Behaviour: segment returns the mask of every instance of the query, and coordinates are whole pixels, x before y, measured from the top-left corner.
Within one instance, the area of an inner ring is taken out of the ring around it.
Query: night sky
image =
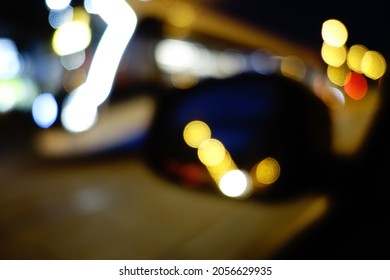
[[[322,23],[326,20],[332,18],[338,19],[345,24],[349,32],[348,46],[355,44],[364,44],[368,49],[380,51],[385,57],[389,57],[390,41],[387,37],[389,33],[390,26],[388,9],[384,7],[383,2],[379,4],[371,1],[364,4],[355,2],[355,4],[347,3],[334,3],[315,1],[310,5],[305,1],[290,1],[286,2],[274,1],[244,0],[219,0],[215,1],[203,1],[217,10],[263,28],[294,42],[320,50],[322,44],[321,31]],[[52,30],[47,21],[48,11],[43,0],[3,0],[0,4],[0,37],[12,37],[21,47],[35,40],[44,40],[52,34]],[[74,1],[72,5],[82,4],[82,0]]]
[[[322,41],[321,34],[322,23],[326,20],[333,18],[342,21],[347,27],[349,34],[349,38],[347,42],[347,47],[355,44],[364,44],[368,49],[380,51],[384,56],[389,55],[390,48],[389,31],[390,26],[389,21],[389,11],[381,4],[377,4],[371,1],[363,4],[355,2],[355,4],[340,2],[334,3],[315,1],[310,5],[305,1],[290,1],[285,3],[278,1],[241,1],[230,0],[226,1],[219,1],[218,8],[230,14],[266,29],[279,35],[289,40],[318,49],[321,48]]]

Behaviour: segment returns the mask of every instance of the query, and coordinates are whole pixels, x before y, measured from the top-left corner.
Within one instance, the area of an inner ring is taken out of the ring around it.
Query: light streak
[[[125,0],[114,0],[110,1],[100,0],[94,0],[93,6],[98,15],[104,20],[107,26],[99,42],[90,66],[86,81],[83,85],[73,91],[70,95],[78,95],[83,97],[70,98],[65,106],[79,106],[79,104],[73,104],[79,100],[84,100],[88,99],[91,104],[89,106],[98,108],[109,97],[120,61],[127,46],[135,30],[137,22],[136,14]],[[65,120],[67,130],[72,131],[72,124]],[[87,126],[83,129],[78,125],[77,131],[82,131],[86,130],[91,126]],[[72,117],[74,120],[78,117]],[[66,119],[65,115],[62,119]]]

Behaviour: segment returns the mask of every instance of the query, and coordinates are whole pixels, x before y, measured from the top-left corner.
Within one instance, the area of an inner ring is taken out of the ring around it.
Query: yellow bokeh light
[[[207,166],[208,171],[209,173],[217,184],[218,184],[223,175],[229,171],[236,169],[238,168],[232,159],[228,151],[227,150],[224,158],[219,164],[212,166]]]
[[[331,46],[336,47],[342,47],[346,42],[348,38],[348,33],[347,29],[343,23],[336,19],[329,19],[323,23],[321,33],[323,39],[325,43]]]
[[[206,140],[201,143],[198,149],[198,156],[200,160],[204,165],[209,166],[215,166],[221,163],[224,159],[226,155],[226,150],[224,146],[220,141],[216,139],[211,138]]]
[[[202,142],[208,139],[210,139],[211,135],[211,131],[208,125],[202,121],[196,120],[187,124],[184,129],[183,133],[183,137],[188,146],[195,148],[198,148]]]
[[[268,185],[273,183],[279,178],[281,170],[278,161],[271,157],[268,157],[263,160],[257,165],[256,170],[256,179],[261,183]]]
[[[344,64],[339,67],[334,67],[329,65],[327,69],[327,75],[330,81],[334,84],[340,86],[344,86],[347,80],[348,75],[350,72],[350,70],[346,64]]]
[[[367,51],[364,56],[362,60],[361,66],[363,74],[370,78],[374,80],[376,80],[382,77],[386,71],[386,62],[384,58],[379,52],[375,51]]]
[[[347,64],[350,69],[358,73],[362,73],[361,67],[361,63],[363,58],[365,54],[368,50],[365,46],[358,44],[351,46],[348,51],[347,58]]]
[[[91,29],[87,23],[79,21],[73,21],[65,23],[58,28],[55,32],[53,36],[52,43],[53,49],[55,53],[61,56],[67,55],[81,51],[88,47],[91,41]]]
[[[73,20],[76,21],[83,22],[87,24],[91,23],[90,22],[90,16],[86,11],[84,8],[79,7],[75,7],[74,9],[73,7]]]
[[[347,50],[345,46],[339,47],[334,47],[324,42],[321,49],[321,55],[324,61],[329,65],[336,67],[338,67],[345,63],[347,55]]]

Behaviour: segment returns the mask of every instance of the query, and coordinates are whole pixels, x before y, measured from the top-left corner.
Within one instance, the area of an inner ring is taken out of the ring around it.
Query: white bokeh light
[[[69,95],[65,100],[62,112],[61,113],[61,121],[63,125],[68,131],[76,133],[85,131],[91,128],[95,123],[97,119],[98,113],[96,104],[91,103],[90,99],[76,90]],[[79,89],[82,89],[82,85]]]
[[[48,128],[54,123],[57,118],[58,114],[58,106],[56,101],[53,95],[49,93],[44,93],[38,96],[37,96],[33,103],[32,108],[32,115],[34,120],[36,124],[42,128]]]
[[[222,193],[227,196],[235,198],[244,198],[248,196],[252,191],[252,186],[251,181],[249,176],[246,172],[241,170],[236,169],[226,172],[222,177],[219,183],[219,188]]]
[[[93,6],[94,11],[106,22],[107,26],[98,44],[89,69],[86,81],[71,94],[64,106],[61,116],[62,123],[67,130],[74,132],[79,132],[84,131],[92,127],[96,123],[98,112],[98,108],[109,96],[119,64],[130,39],[134,33],[137,22],[136,14],[125,0],[118,0],[106,1],[101,0],[88,3]]]
[[[45,1],[46,5],[49,9],[58,10],[64,9],[70,5],[71,1],[72,0],[47,0]]]

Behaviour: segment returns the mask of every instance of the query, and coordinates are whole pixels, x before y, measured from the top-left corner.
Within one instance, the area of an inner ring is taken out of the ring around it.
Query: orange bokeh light
[[[344,90],[346,94],[350,97],[355,100],[359,100],[363,98],[366,94],[368,89],[368,86],[366,78],[361,74],[354,72],[350,72],[347,78],[347,82],[344,86]]]

